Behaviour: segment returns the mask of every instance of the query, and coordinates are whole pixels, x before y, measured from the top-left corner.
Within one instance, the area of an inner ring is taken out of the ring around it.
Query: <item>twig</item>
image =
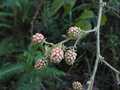
[[[70,38],[68,38],[66,39],[61,42],[55,45],[57,45],[62,44],[69,41],[70,40],[72,39]]]
[[[79,60],[85,53],[81,55],[80,55],[74,63],[69,69],[67,72],[67,73],[71,73],[70,72],[74,65],[78,63],[80,60]]]
[[[117,10],[108,6],[105,7],[107,8],[111,11],[119,18],[120,18],[120,16],[117,11]]]
[[[87,31],[84,30],[81,30],[81,34],[80,35],[76,41],[73,47],[76,48],[77,43],[78,43],[81,38],[82,35],[86,33],[96,32],[95,31],[97,30],[95,29]],[[68,38],[66,39],[61,42],[54,45],[53,43],[50,43],[45,40],[44,39],[44,43],[49,45],[56,46],[60,44],[66,43],[67,42],[73,38]]]
[[[97,29],[95,28],[92,30],[87,30],[89,31],[81,30],[80,29],[80,34],[74,45],[74,48],[76,48],[77,44],[78,44],[80,39],[81,39],[82,35],[89,33],[96,32]]]
[[[70,38],[69,38],[65,40],[60,43],[62,44],[69,41],[70,40],[72,39]]]
[[[116,9],[111,7],[108,5],[107,5],[104,7],[110,10],[111,11],[119,18],[120,18],[119,12],[120,14],[119,10]],[[98,4],[100,3],[96,1],[91,1],[97,3]]]
[[[84,33],[80,34],[80,35],[76,41],[73,48],[76,49],[77,47],[77,45],[83,34]]]
[[[52,43],[50,43],[45,40],[43,42],[48,45],[54,46],[54,44]]]
[[[102,14],[102,10],[103,6],[102,8],[103,2],[102,0],[99,0],[100,4],[99,9],[99,14],[98,19],[97,28],[96,33],[97,31],[97,38],[96,36],[97,40],[97,52],[95,64],[94,68],[93,73],[89,81],[87,82],[88,84],[89,85],[87,90],[92,90],[93,86],[96,73],[98,65],[100,59],[99,55],[100,57],[100,26]]]
[[[93,30],[85,31],[85,33],[89,33],[94,32],[98,29],[94,28]]]
[[[38,7],[33,17],[33,19],[31,23],[30,34],[31,32],[31,38],[33,35],[33,31],[35,20],[37,17],[39,13],[41,6],[41,2],[38,6]]]
[[[93,86],[96,73],[98,65],[100,60],[104,63],[111,69],[115,72],[116,72],[117,75],[120,74],[120,72],[109,64],[109,62],[108,64],[100,54],[100,26],[102,14],[102,9],[105,3],[104,4],[103,0],[99,0],[100,4],[99,11],[98,21],[97,26],[97,31],[96,29],[97,35],[97,51],[95,64],[93,72],[91,77],[89,81],[87,82],[88,86],[87,90],[93,90]]]
[[[116,69],[113,67],[103,59],[99,60],[101,61],[105,64],[115,72],[119,74],[120,74],[120,72]]]

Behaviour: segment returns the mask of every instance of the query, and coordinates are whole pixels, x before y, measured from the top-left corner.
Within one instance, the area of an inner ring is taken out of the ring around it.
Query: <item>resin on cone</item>
[[[42,70],[46,68],[47,64],[47,62],[42,58],[43,59],[39,59],[35,65],[36,70]]]
[[[36,44],[42,43],[42,42],[44,38],[45,37],[41,34],[39,33],[35,33],[37,34],[33,35],[33,42]]]
[[[73,65],[74,61],[75,62],[77,54],[72,50],[68,50],[65,54],[65,62],[69,65]]]
[[[80,31],[78,27],[70,27],[68,32],[69,36],[74,37],[78,36],[79,35],[79,31]]]
[[[63,50],[62,50],[58,48],[54,48],[51,53],[50,57],[50,61],[54,63],[58,63],[64,58],[64,54]]]
[[[83,88],[80,82],[76,81],[75,80],[72,84],[74,90],[83,90]]]

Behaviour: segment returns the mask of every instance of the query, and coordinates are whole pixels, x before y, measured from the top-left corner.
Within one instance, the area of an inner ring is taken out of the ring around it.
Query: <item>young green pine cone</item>
[[[63,50],[62,50],[58,48],[54,48],[51,53],[50,57],[50,61],[54,63],[58,63],[64,58],[64,54]]]
[[[42,43],[42,42],[44,38],[45,37],[41,34],[39,33],[35,33],[37,34],[33,35],[33,41],[35,44]]]
[[[76,81],[75,80],[72,84],[74,90],[83,90],[83,88],[80,82]]]
[[[68,32],[69,36],[74,37],[78,36],[79,34],[79,30],[80,32],[79,28],[75,27],[70,27]]]
[[[42,70],[46,68],[47,64],[47,62],[42,58],[43,59],[39,59],[35,65],[36,70]]]
[[[72,50],[68,50],[65,54],[65,62],[69,65],[73,65],[73,64],[75,61],[77,54]]]

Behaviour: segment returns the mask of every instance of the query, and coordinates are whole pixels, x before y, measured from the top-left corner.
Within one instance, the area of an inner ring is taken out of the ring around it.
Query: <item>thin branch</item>
[[[79,58],[80,60],[81,56],[82,58],[85,53],[83,53],[83,54],[79,56],[72,66],[71,66],[67,72],[69,74],[72,69],[74,66],[74,65],[79,63],[80,62]]]
[[[97,35],[96,39],[97,37],[97,52],[96,56],[97,58],[96,59],[94,68],[93,73],[89,81],[88,82],[89,85],[87,90],[93,90],[93,86],[96,73],[98,65],[100,58],[99,59],[100,53],[100,26],[102,14],[102,12],[103,6],[102,8],[103,4],[103,1],[101,0],[99,0],[100,4],[99,9],[99,13],[97,25],[97,31],[96,29]]]
[[[77,44],[78,44],[80,39],[81,39],[82,35],[89,33],[96,32],[96,28],[95,28],[92,30],[84,31],[86,30],[80,30],[80,34],[74,45],[74,48],[76,48]]]
[[[54,46],[54,44],[52,43],[50,43],[45,40],[43,42],[48,45]]]
[[[105,7],[111,11],[119,18],[120,18],[119,12],[120,11],[114,8],[109,7],[111,6],[106,5]]]
[[[95,29],[86,31],[85,30],[81,30],[81,34],[80,35],[76,41],[74,45],[74,48],[76,48],[76,46],[78,43],[83,34],[88,33],[95,32],[96,31],[96,27]],[[44,43],[50,45],[54,46],[65,43],[72,39],[73,38],[68,38],[66,39],[61,42],[54,45],[53,43],[50,43],[44,40]],[[65,35],[65,37],[66,37],[66,36]]]
[[[103,0],[99,0],[100,5],[99,10],[99,14],[98,19],[97,28],[96,33],[97,31],[97,38],[96,36],[97,40],[97,51],[95,64],[94,69],[92,75],[90,79],[87,83],[89,85],[87,90],[93,90],[94,81],[97,70],[98,66],[100,60],[104,63],[115,72],[116,72],[117,75],[120,74],[120,72],[109,64],[109,62],[108,64],[100,54],[100,26],[102,14],[102,10],[105,3],[104,4]]]
[[[33,17],[33,20],[31,22],[31,29],[30,27],[31,38],[33,35],[33,30],[35,21],[38,15],[41,8],[41,2],[38,6],[38,7]]]
[[[87,31],[84,32],[86,33],[96,32],[96,27],[95,29]]]
[[[112,11],[119,19],[120,17],[119,12],[120,14],[119,9],[117,9],[113,8],[108,5],[105,5],[105,9],[106,8],[110,11]],[[99,4],[99,2],[95,1],[91,1],[98,4]]]
[[[119,74],[120,74],[120,71],[119,71],[113,67],[103,59],[100,60],[100,61],[107,65],[107,66],[115,72]]]
[[[76,41],[74,45],[74,49],[78,48],[77,47],[77,45],[83,34],[84,33],[80,34],[80,35]]]
[[[61,42],[55,45],[57,45],[62,44],[67,42],[72,39],[70,38],[68,38],[66,39]]]

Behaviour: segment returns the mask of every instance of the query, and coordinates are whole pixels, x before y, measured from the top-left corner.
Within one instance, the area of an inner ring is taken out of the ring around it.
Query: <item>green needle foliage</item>
[[[5,66],[0,68],[0,81],[5,81],[9,79],[15,75],[15,74],[23,71],[24,64],[22,63],[15,63],[17,64],[13,64]]]

